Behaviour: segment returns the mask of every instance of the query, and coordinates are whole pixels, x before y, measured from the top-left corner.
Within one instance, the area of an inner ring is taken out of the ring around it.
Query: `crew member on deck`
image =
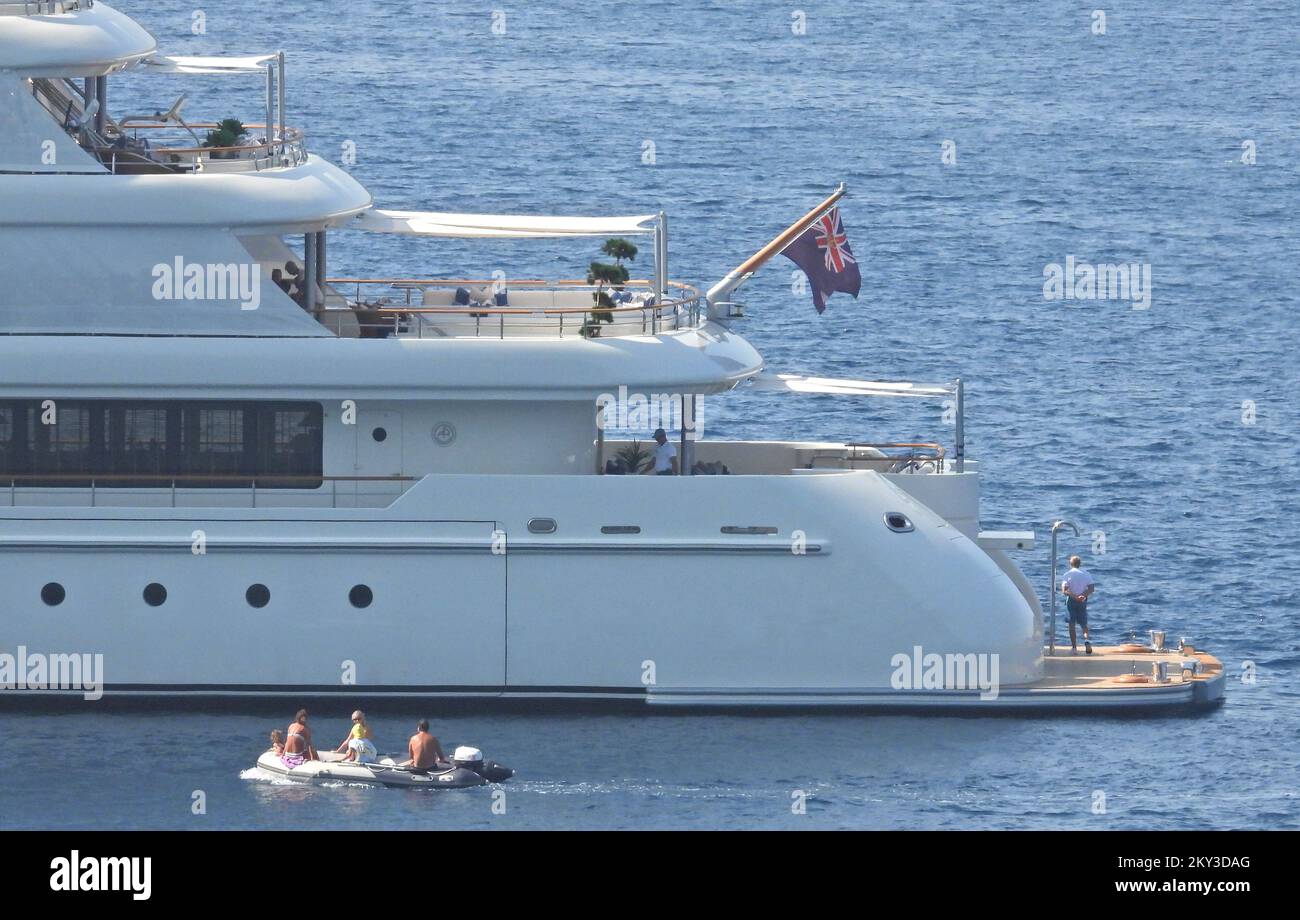
[[[1086,653],[1092,655],[1087,613],[1087,603],[1090,596],[1095,592],[1095,583],[1091,575],[1081,567],[1082,559],[1076,555],[1069,559],[1071,568],[1061,585],[1061,593],[1067,594],[1067,608],[1069,616],[1069,632],[1072,654],[1077,654],[1076,623],[1082,627]]]
[[[668,440],[666,433],[662,427],[654,432],[654,439],[657,445],[653,453],[653,464],[646,469],[645,474],[666,475],[676,475],[678,471],[677,449]]]

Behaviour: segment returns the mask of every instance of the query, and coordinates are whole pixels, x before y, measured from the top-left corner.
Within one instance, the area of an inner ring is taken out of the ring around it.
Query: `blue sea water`
[[[670,213],[672,276],[707,286],[844,180],[850,189],[841,211],[864,278],[859,301],[836,295],[823,317],[791,289],[790,265],[779,259],[742,290],[749,317],[737,325],[776,369],[882,379],[967,381],[969,453],[983,463],[985,527],[1038,529],[1060,515],[1077,520],[1100,593],[1090,613],[1103,642],[1160,626],[1220,655],[1229,673],[1227,704],[1197,718],[696,717],[571,714],[431,714],[443,739],[472,742],[520,771],[498,816],[488,790],[439,795],[354,787],[300,789],[246,775],[266,733],[289,718],[233,704],[223,713],[0,713],[0,827],[329,828],[1294,828],[1300,825],[1297,601],[1300,339],[1295,208],[1300,145],[1293,3],[1118,3],[1107,6],[1105,35],[1093,34],[1093,3],[713,2],[415,4],[229,0],[204,6],[206,34],[192,34],[194,1],[119,2],[173,53],[289,52],[289,121],[304,126],[314,150],[338,161],[346,141],[356,143],[355,174],[384,206],[442,210],[553,213]],[[939,408],[810,397],[796,404],[749,393],[709,401],[707,436],[952,441]],[[576,277],[597,253],[584,243],[436,243],[352,236],[331,242],[332,272],[361,275]],[[128,76],[112,81],[112,110],[164,108],[188,89],[187,117],[260,117],[259,81]],[[1118,301],[1045,301],[1043,267],[1072,255],[1082,262],[1149,262],[1153,281],[1149,310]],[[379,715],[380,747],[398,748],[420,711]],[[1050,562],[1043,542],[1020,561],[1045,598]],[[316,716],[323,741],[346,733],[346,707]],[[806,35],[790,29],[797,7],[807,14]],[[505,34],[493,34],[493,9],[505,11]],[[206,815],[192,814],[194,791],[205,792]]]

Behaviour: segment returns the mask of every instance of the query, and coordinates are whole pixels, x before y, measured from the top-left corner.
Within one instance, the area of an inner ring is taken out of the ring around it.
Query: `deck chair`
[[[113,124],[118,130],[123,132],[131,127],[132,123],[167,124],[175,124],[185,129],[194,139],[196,143],[201,146],[203,141],[181,116],[181,112],[187,99],[187,94],[182,93],[166,112],[157,112],[152,115],[131,115],[119,119]]]

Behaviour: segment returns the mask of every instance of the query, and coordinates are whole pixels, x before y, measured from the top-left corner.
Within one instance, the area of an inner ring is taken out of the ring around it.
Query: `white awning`
[[[765,372],[751,379],[751,386],[757,389],[789,392],[854,396],[891,397],[905,396],[930,398],[953,395],[954,387],[950,385],[927,385],[905,382],[862,381]]]
[[[203,74],[216,75],[264,73],[267,66],[278,59],[277,53],[267,55],[230,57],[212,56],[175,56],[155,55],[142,61],[140,67],[151,72],[175,74]]]
[[[358,214],[346,227],[367,231],[422,236],[461,238],[547,238],[577,236],[638,235],[654,233],[654,226],[642,226],[656,219],[656,215],[609,217],[581,217],[471,214],[461,213],[404,211],[373,209]]]

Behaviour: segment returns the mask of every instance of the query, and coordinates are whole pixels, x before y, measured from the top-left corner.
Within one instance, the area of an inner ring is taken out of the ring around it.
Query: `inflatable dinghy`
[[[494,761],[485,761],[477,748],[458,747],[453,754],[451,762],[419,771],[400,764],[393,756],[385,756],[373,762],[344,761],[343,754],[332,752],[319,752],[319,760],[305,762],[296,766],[289,766],[272,750],[265,751],[257,760],[258,767],[277,776],[300,782],[357,782],[395,787],[464,788],[502,782],[512,776],[515,771]]]

